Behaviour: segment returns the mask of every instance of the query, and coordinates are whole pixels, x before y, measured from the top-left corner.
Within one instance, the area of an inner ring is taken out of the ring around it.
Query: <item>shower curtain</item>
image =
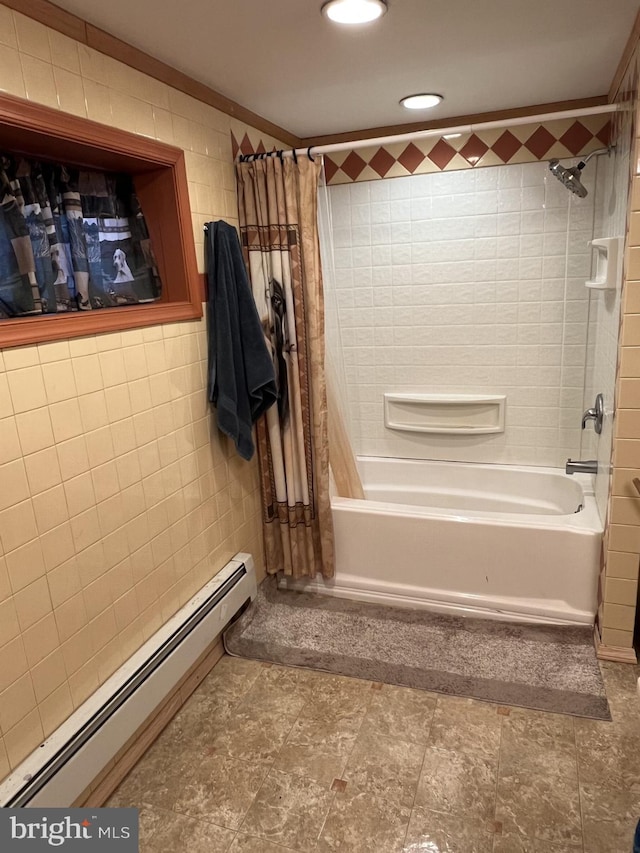
[[[324,305],[317,222],[317,203],[320,163],[305,159],[268,157],[237,165],[241,241],[261,322],[274,359],[279,401],[256,423],[257,445],[261,479],[267,572],[272,574],[281,571],[292,577],[323,575],[326,579],[334,575],[334,546],[329,490],[328,422],[324,356]]]
[[[337,281],[334,246],[332,212],[324,168],[321,175],[318,199],[318,223],[325,298],[325,322],[327,389],[329,418],[329,438],[331,470],[333,475],[336,494],[342,497],[364,499],[365,495],[360,478],[353,449],[354,427],[350,414],[344,348],[337,297]]]
[[[129,174],[86,170],[59,163],[49,163],[3,152],[0,159],[0,319],[32,315],[115,307],[153,301],[161,297],[161,284],[145,221]]]

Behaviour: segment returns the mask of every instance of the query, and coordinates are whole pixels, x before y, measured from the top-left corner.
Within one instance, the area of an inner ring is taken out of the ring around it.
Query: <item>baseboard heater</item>
[[[127,661],[0,785],[0,807],[68,807],[76,800],[165,698],[247,600],[256,598],[256,580],[253,559],[250,554],[239,553]]]

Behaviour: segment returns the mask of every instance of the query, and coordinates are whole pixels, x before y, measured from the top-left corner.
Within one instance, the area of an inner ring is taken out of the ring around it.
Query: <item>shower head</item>
[[[549,169],[562,184],[572,192],[581,198],[587,197],[588,191],[581,181],[580,176],[588,161],[592,157],[599,154],[611,152],[611,147],[596,150],[592,152],[583,160],[573,167],[566,167],[561,165],[558,159],[553,159],[549,161]]]
[[[588,193],[587,189],[585,188],[580,179],[580,175],[581,169],[585,167],[585,162],[580,162],[576,167],[563,167],[557,159],[552,159],[549,163],[549,168],[556,178],[568,189],[579,197],[584,198]]]

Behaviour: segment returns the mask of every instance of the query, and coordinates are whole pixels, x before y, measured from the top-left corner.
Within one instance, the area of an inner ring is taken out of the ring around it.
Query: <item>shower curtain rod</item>
[[[611,113],[623,108],[617,104],[608,104],[584,109],[576,109],[507,119],[482,122],[474,124],[452,126],[381,137],[357,140],[349,142],[320,145],[312,145],[307,148],[293,149],[267,153],[260,155],[245,155],[245,160],[256,159],[262,156],[306,156],[310,158],[317,154],[332,153],[404,142],[437,136],[471,133],[491,129],[504,128],[553,120],[576,118],[583,116]]]

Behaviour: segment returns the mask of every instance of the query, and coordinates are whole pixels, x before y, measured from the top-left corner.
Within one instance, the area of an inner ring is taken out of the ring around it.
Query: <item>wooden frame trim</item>
[[[86,165],[94,165],[99,160],[104,160],[106,167],[117,158],[120,165],[130,159],[132,165],[139,168],[142,160],[150,170],[161,166],[172,166],[185,155],[182,149],[156,140],[84,118],[65,113],[16,97],[0,93],[0,140],[3,147],[8,148],[15,144],[13,139],[24,132],[40,136],[48,151],[59,142],[70,142],[80,152],[84,152],[87,157]],[[48,159],[59,156],[54,148]]]
[[[209,87],[107,32],[64,10],[47,0],[2,0],[2,4],[78,41],[215,108],[293,147],[298,147],[298,137]]]
[[[614,102],[627,70],[629,64],[637,47],[640,36],[640,9],[637,14],[630,34],[617,67],[610,86],[608,96],[609,102]]]
[[[134,47],[101,29],[87,24],[87,45],[162,82],[271,136],[293,147],[297,147],[299,140],[297,136],[219,93],[215,90]]]
[[[86,44],[86,22],[79,17],[46,0],[2,0],[2,4],[10,8],[36,20],[53,29],[69,37]]]
[[[295,148],[349,141],[441,127],[444,120],[448,124],[468,124],[487,121],[603,105],[609,102],[615,92],[614,83],[608,95],[535,105],[525,107],[452,117],[429,122],[411,123],[371,128],[321,136],[301,138],[226,97],[212,88],[99,28],[46,0],[2,0],[3,4],[39,22],[215,108]],[[640,12],[613,81],[621,79],[640,34]]]
[[[42,315],[11,320],[0,320],[0,350],[39,343],[63,340],[168,323],[197,319],[202,316],[201,305],[196,312],[190,302],[168,303],[157,302],[128,307],[122,307],[83,312],[71,312],[67,315]]]
[[[174,88],[296,148],[350,141],[429,129],[440,126],[444,120],[449,124],[470,124],[479,122],[602,105],[612,101],[640,34],[640,11],[618,67],[609,94],[588,98],[534,105],[526,107],[452,117],[436,121],[385,126],[314,137],[302,138],[264,118],[202,83],[137,48],[46,0],[2,0],[2,4],[31,18]]]
[[[202,316],[202,284],[197,268],[184,155],[182,149],[69,114],[62,123],[58,111],[6,95],[0,95],[0,143],[7,149],[52,159],[60,159],[80,166],[131,172],[147,221],[163,281],[163,296],[159,302],[88,311],[0,320],[0,349],[10,347],[198,318]],[[172,241],[172,253],[162,253],[169,233]]]
[[[524,117],[573,109],[586,109],[591,107],[604,105],[609,102],[606,94],[594,97],[533,105],[522,107],[483,113],[441,118],[437,120],[378,127],[316,137],[303,138],[299,141],[301,147],[349,142],[359,140],[414,132],[448,126],[475,124],[481,122]]]

